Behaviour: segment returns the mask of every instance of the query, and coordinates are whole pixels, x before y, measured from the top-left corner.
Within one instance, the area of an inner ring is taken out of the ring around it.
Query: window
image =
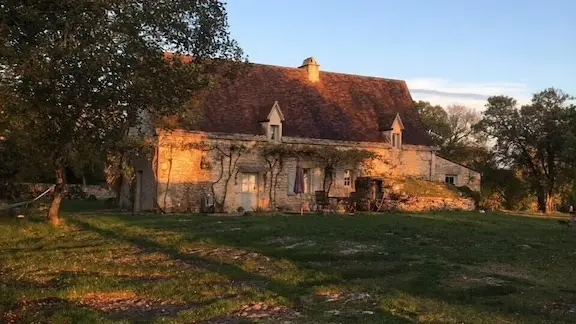
[[[393,134],[392,135],[392,146],[396,148],[400,148],[401,144],[401,140],[400,135],[399,133],[395,133]]]
[[[344,186],[346,187],[350,187],[352,183],[352,171],[350,170],[345,170],[344,173]]]
[[[271,125],[271,131],[270,136],[271,140],[280,140],[280,129],[279,125]]]
[[[452,185],[456,185],[456,176],[452,175],[446,175],[445,178],[445,182],[450,184]]]

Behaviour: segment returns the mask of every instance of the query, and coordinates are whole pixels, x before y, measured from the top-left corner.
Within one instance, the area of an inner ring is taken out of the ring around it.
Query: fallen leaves
[[[299,313],[295,312],[288,308],[283,306],[278,306],[270,305],[263,302],[259,302],[245,305],[239,310],[237,314],[239,317],[255,319],[259,318],[282,317],[290,317],[299,316]]]
[[[90,293],[83,296],[78,296],[73,300],[80,306],[87,307],[98,310],[107,314],[114,318],[125,319],[149,319],[164,316],[175,316],[179,311],[188,310],[199,308],[196,305],[174,304],[164,301],[164,302],[148,300],[139,297],[135,294],[131,292],[113,292],[111,293]]]

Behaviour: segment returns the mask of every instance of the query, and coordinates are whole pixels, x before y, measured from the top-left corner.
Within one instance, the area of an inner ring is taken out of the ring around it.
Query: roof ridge
[[[383,80],[387,81],[398,82],[406,84],[406,80],[400,79],[389,78],[374,76],[361,75],[357,74],[339,72],[319,70],[320,73],[325,73],[334,74],[352,77],[365,78],[379,80]],[[293,70],[303,70],[299,67],[294,67],[275,65],[271,64],[259,63],[247,61],[245,63],[249,64],[269,67],[286,69]],[[170,52],[165,52],[164,55],[165,58],[171,58],[177,54]],[[184,55],[184,59],[190,62],[194,60],[194,58],[188,55]]]
[[[389,78],[374,76],[369,76],[349,73],[337,72],[320,70],[320,73],[323,74],[327,73],[352,77],[364,78],[378,80],[397,82],[402,83],[406,83],[406,80],[399,79]],[[294,67],[284,66],[269,64],[262,63],[248,62],[248,64],[261,66],[266,67],[278,68],[291,70],[295,70],[304,71],[304,70],[298,67]]]
[[[324,71],[320,71],[321,73],[325,73],[342,75],[355,77],[371,79],[378,80],[392,81],[393,82],[406,83],[406,81],[401,79],[388,78],[375,76],[370,76],[355,74],[346,73],[338,72]]]

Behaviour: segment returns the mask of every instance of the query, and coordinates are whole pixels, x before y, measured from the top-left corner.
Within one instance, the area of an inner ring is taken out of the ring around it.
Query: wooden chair
[[[385,201],[384,194],[385,193],[379,193],[377,196],[375,203],[375,207],[374,205],[375,210],[373,211],[378,212],[380,212],[381,211]]]
[[[329,200],[328,195],[325,191],[321,190],[319,191],[315,191],[315,197],[316,211],[321,211],[327,207],[330,208],[330,204]]]

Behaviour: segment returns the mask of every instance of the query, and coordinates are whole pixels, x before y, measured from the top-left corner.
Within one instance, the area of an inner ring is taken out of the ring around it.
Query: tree
[[[481,119],[479,112],[471,108],[460,105],[453,105],[449,106],[445,109],[438,105],[432,105],[428,102],[422,101],[417,101],[415,106],[428,130],[434,145],[438,146],[440,150],[439,154],[447,158],[463,163],[471,165],[478,163],[478,157],[485,159],[487,152],[485,143],[487,142],[474,127]]]
[[[440,105],[433,105],[425,101],[414,102],[414,105],[428,131],[428,132],[432,139],[434,145],[441,146],[449,135],[450,131],[447,112]]]
[[[474,127],[481,119],[480,114],[474,109],[459,105],[452,105],[447,107],[449,132],[443,143],[444,149],[447,153],[452,154],[459,149],[465,147],[474,147],[479,144],[482,145],[482,139],[478,138],[476,129]]]
[[[544,213],[550,211],[552,202],[551,198],[556,192],[559,185],[559,175],[566,164],[564,160],[564,152],[569,148],[568,134],[573,118],[574,106],[569,104],[570,96],[558,89],[548,88],[534,95],[530,104],[518,108],[516,99],[505,96],[494,96],[489,98],[482,121],[478,124],[478,128],[495,140],[494,150],[497,155],[499,163],[511,169],[517,168],[522,172],[530,185],[537,195],[539,208]]]
[[[138,123],[140,116],[147,112],[154,120],[180,113],[192,94],[210,83],[209,73],[212,59],[240,60],[242,54],[236,43],[229,38],[226,11],[222,2],[215,0],[196,1],[182,0],[166,1],[100,0],[49,1],[37,0],[26,1],[8,0],[0,4],[0,70],[0,90],[11,94],[10,99],[3,109],[10,116],[18,116],[18,122],[28,138],[26,145],[28,150],[35,153],[34,159],[44,159],[56,174],[56,185],[53,201],[48,213],[48,220],[58,226],[60,205],[66,190],[65,169],[72,164],[72,153],[86,147],[105,153],[109,146],[127,134],[130,127]],[[167,60],[164,55],[166,51],[192,56],[194,61],[179,59]]]

